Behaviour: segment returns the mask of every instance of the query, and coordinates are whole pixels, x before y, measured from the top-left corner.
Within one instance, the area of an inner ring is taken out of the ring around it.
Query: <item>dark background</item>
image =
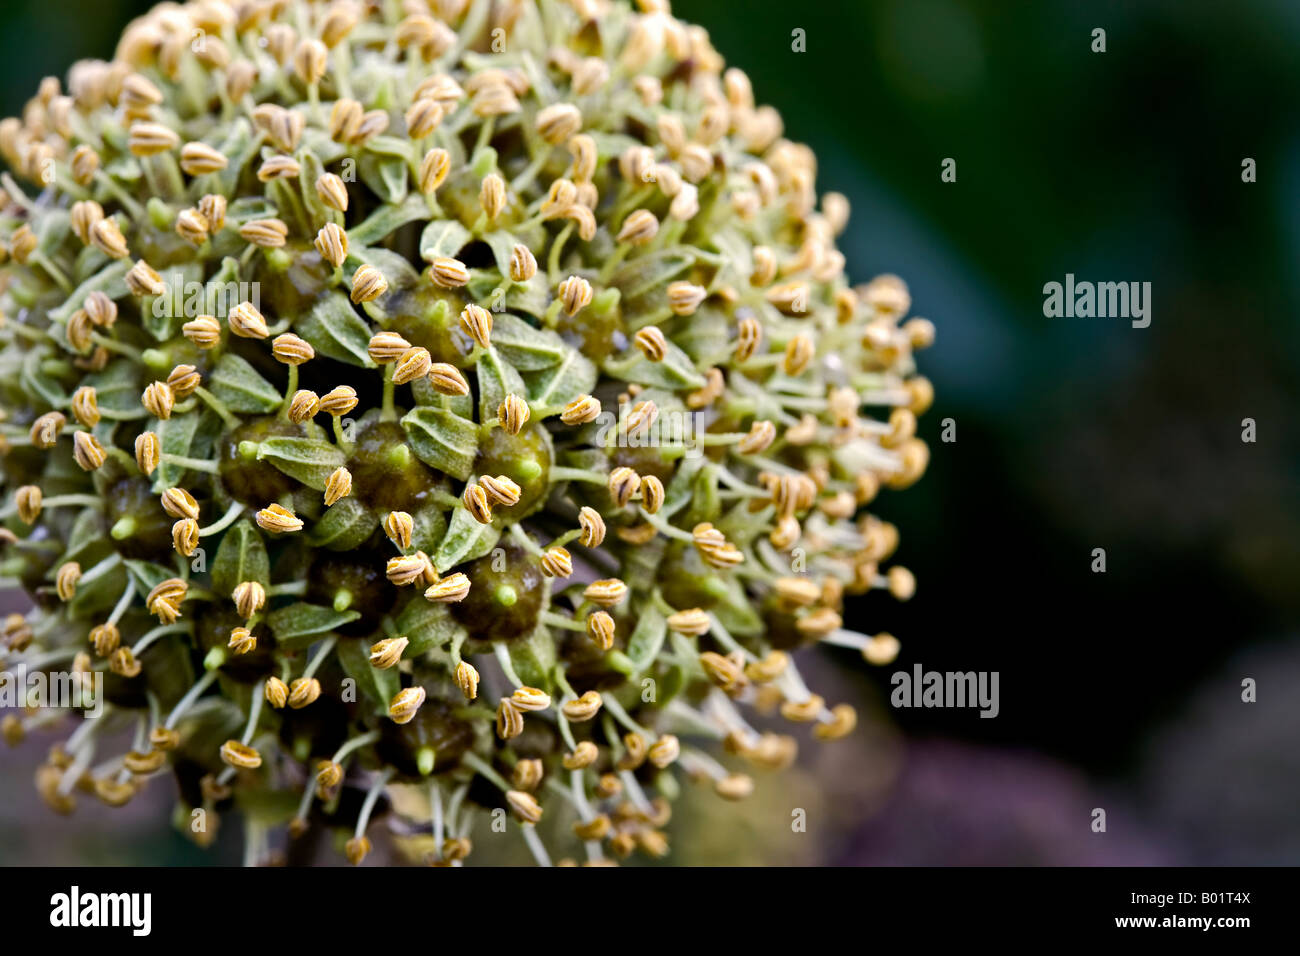
[[[810,144],[819,158],[818,189],[845,192],[854,212],[841,244],[855,282],[893,271],[910,283],[915,312],[937,322],[938,343],[919,357],[939,396],[920,427],[933,452],[927,477],[904,494],[883,494],[877,510],[902,530],[899,558],[919,576],[918,597],[905,606],[873,593],[852,606],[849,626],[898,634],[904,647],[896,666],[870,672],[852,651],[824,651],[820,671],[869,718],[852,760],[813,752],[805,758],[805,789],[831,822],[813,848],[780,845],[737,859],[726,840],[682,858],[713,862],[1300,863],[1300,646],[1296,643],[1300,584],[1300,438],[1296,429],[1300,221],[1300,7],[1286,2],[960,3],[947,0],[792,3],[775,0],[676,0],[674,13],[708,28],[717,48],[785,118],[787,137]],[[0,44],[0,115],[16,114],[46,73],[62,74],[76,57],[109,55],[121,26],[149,3],[9,0]],[[890,709],[888,674],[919,662],[928,669],[1000,671],[1001,715],[984,721],[972,711]],[[1151,282],[1152,325],[1134,330],[1125,319],[1043,318],[1043,285],[1070,272],[1080,280]],[[1108,833],[1089,831],[1092,807],[1108,809]],[[1257,680],[1259,703],[1240,702],[1242,678]],[[1091,573],[1092,549],[1106,549],[1107,573]],[[944,158],[957,160],[957,183],[940,181]],[[939,442],[942,419],[955,420],[957,442]],[[1244,157],[1256,159],[1258,182],[1242,183]],[[1257,443],[1240,440],[1245,417],[1257,420]],[[1106,29],[1106,53],[1090,52],[1095,27]],[[806,31],[807,52],[791,52],[793,29]]]

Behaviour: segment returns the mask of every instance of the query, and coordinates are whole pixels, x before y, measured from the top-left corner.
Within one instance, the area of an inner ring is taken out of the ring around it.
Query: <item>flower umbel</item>
[[[260,806],[249,859],[317,825],[336,829],[352,863],[372,852],[373,821],[413,811],[400,789],[418,787],[437,865],[460,865],[471,853],[475,818],[505,807],[538,862],[551,860],[542,833],[592,861],[669,853],[668,802],[687,778],[738,801],[756,786],[744,768],[781,769],[795,757],[795,737],[755,728],[752,704],[819,742],[852,733],[857,715],[808,691],[793,651],[818,642],[854,648],[873,666],[891,662],[899,641],[844,628],[844,597],[875,589],[908,601],[916,579],[892,560],[899,531],[867,510],[878,494],[913,484],[929,462],[915,422],[934,397],[912,358],[935,337],[897,276],[850,286],[835,241],[849,217],[844,196],[815,193],[816,162],[698,30],[672,17],[666,1],[271,3],[250,12],[225,0],[161,5],[128,27],[112,60],[75,63],[65,83],[48,77],[20,117],[0,121],[0,155],[19,179],[0,193],[0,439],[4,570],[32,594],[36,610],[4,622],[0,669],[102,675],[102,718],[84,718],[36,776],[41,795],[57,812],[72,812],[80,791],[120,807],[164,771],[175,774],[191,837],[207,846],[228,807]],[[105,762],[99,723],[136,730],[133,749]],[[60,717],[34,710],[4,723],[9,742]]]

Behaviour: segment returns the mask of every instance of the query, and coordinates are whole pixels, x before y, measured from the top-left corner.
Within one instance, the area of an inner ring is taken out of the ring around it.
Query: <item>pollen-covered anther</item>
[[[129,249],[124,236],[115,219],[111,217],[106,217],[94,224],[90,230],[90,240],[93,245],[110,258],[121,259],[129,256]]]
[[[825,703],[823,698],[816,694],[811,694],[799,701],[787,700],[781,704],[780,711],[781,715],[792,722],[810,722],[817,719],[822,713],[825,708]]]
[[[453,603],[461,601],[468,595],[471,585],[469,578],[463,573],[457,572],[438,581],[429,587],[425,592],[426,599],[436,603]]]
[[[284,155],[275,155],[264,160],[257,170],[257,177],[260,182],[266,183],[276,179],[295,179],[299,176],[301,168],[297,160],[290,156]]]
[[[736,450],[741,454],[751,455],[761,453],[771,446],[777,436],[776,427],[771,421],[761,420],[753,423],[748,433],[736,443]]]
[[[669,628],[679,633],[692,636],[699,636],[708,633],[712,625],[709,614],[698,607],[671,613],[666,620]]]
[[[303,521],[292,512],[277,503],[273,503],[256,513],[255,518],[256,522],[262,529],[272,533],[290,533],[301,531],[304,525]]]
[[[506,792],[506,798],[511,808],[522,822],[532,824],[539,822],[543,814],[542,807],[531,794],[520,790],[512,790]]]
[[[113,673],[126,678],[134,678],[142,672],[142,665],[134,656],[130,648],[121,645],[108,658],[109,668]]]
[[[314,242],[315,247],[323,259],[336,268],[340,268],[348,255],[348,238],[346,232],[335,223],[330,222],[321,228],[316,235]]]
[[[568,402],[563,409],[560,416],[561,420],[564,424],[573,426],[590,423],[600,416],[601,410],[601,404],[599,400],[588,394],[584,394]]]
[[[187,175],[196,176],[217,172],[225,169],[228,163],[227,157],[221,152],[205,143],[199,142],[188,142],[182,147],[180,155],[180,166]]]
[[[236,585],[231,594],[232,601],[235,605],[237,613],[246,620],[250,619],[265,606],[267,595],[264,586],[256,581],[243,581]]]
[[[511,781],[515,789],[532,792],[541,784],[544,774],[544,766],[542,760],[537,758],[526,758],[518,761],[512,770]]]
[[[67,423],[66,417],[61,412],[53,411],[37,417],[29,429],[29,439],[35,447],[45,449],[53,448],[57,444],[57,440]]]
[[[87,431],[79,431],[74,434],[73,451],[74,460],[84,471],[94,471],[103,465],[106,459],[106,452],[100,441]]]
[[[141,404],[150,415],[161,420],[166,420],[170,418],[176,401],[174,392],[166,382],[160,381],[155,381],[144,389],[141,399]]]
[[[180,605],[184,601],[188,588],[188,582],[178,578],[171,578],[163,581],[154,587],[146,597],[146,608],[164,624],[174,623],[180,616]]]
[[[575,821],[571,827],[573,834],[583,841],[602,841],[611,833],[612,825],[610,818],[607,814],[599,814],[586,821]]]
[[[549,577],[566,578],[572,575],[573,571],[572,557],[564,547],[551,547],[544,552],[541,559],[542,571]]]
[[[778,678],[787,668],[789,661],[788,655],[778,650],[773,650],[760,660],[752,661],[745,665],[745,674],[754,682],[760,684],[770,683]]]
[[[625,600],[629,592],[628,586],[621,580],[616,578],[610,578],[594,581],[585,588],[583,595],[586,600],[603,607],[613,607]]]
[[[200,529],[196,520],[186,518],[175,521],[172,530],[172,537],[174,549],[182,556],[189,557],[193,555],[199,546],[200,538]]]
[[[123,758],[123,766],[134,775],[141,776],[146,776],[158,771],[166,762],[166,753],[160,750],[153,749],[147,752],[129,751]]]
[[[509,198],[507,189],[504,179],[497,173],[491,173],[482,180],[479,196],[479,202],[485,216],[491,221],[497,219],[505,209]]]
[[[303,709],[316,701],[320,696],[322,689],[319,680],[313,677],[309,678],[304,677],[293,680],[289,686],[288,704],[293,709]]]
[[[172,487],[163,492],[159,500],[165,512],[173,518],[181,518],[198,519],[201,510],[195,498],[184,488]]]
[[[515,244],[512,249],[508,267],[508,274],[513,283],[526,283],[536,275],[538,266],[535,256],[527,246],[520,244]]]
[[[156,726],[150,731],[149,740],[152,750],[160,752],[169,752],[175,750],[180,744],[180,735],[178,731],[161,726]]]
[[[831,709],[829,719],[825,719],[814,727],[813,733],[816,738],[823,740],[833,740],[842,739],[855,729],[857,722],[856,710],[850,704],[840,704]]]
[[[706,521],[696,525],[692,531],[693,542],[703,558],[711,565],[718,568],[726,568],[744,562],[744,554],[733,544],[727,541],[723,533]]]
[[[488,348],[491,344],[491,333],[493,324],[492,314],[487,310],[475,304],[469,304],[461,312],[459,318],[461,329],[475,341],[481,348]]]
[[[709,679],[716,685],[731,694],[746,685],[747,680],[741,663],[735,657],[725,656],[709,650],[700,654],[700,663]]]
[[[659,412],[657,404],[651,400],[645,400],[634,405],[626,417],[624,424],[625,434],[630,437],[638,435],[649,429],[658,418]]]
[[[815,354],[815,346],[811,337],[803,332],[795,336],[789,341],[783,355],[782,367],[785,374],[793,376],[798,375],[807,368]]]
[[[34,632],[23,614],[13,613],[5,617],[2,632],[4,644],[12,651],[20,653],[26,649],[34,639]]]
[[[467,701],[476,700],[479,681],[479,672],[470,664],[462,660],[458,663],[454,673],[454,679],[457,686],[461,691]]]
[[[641,478],[631,467],[621,466],[610,472],[607,481],[607,485],[611,498],[619,508],[626,506],[630,501],[641,489]]]
[[[240,236],[252,245],[260,248],[275,249],[283,247],[286,242],[288,234],[288,227],[284,222],[276,218],[267,218],[251,220],[243,224],[238,231]]]
[[[423,687],[417,685],[399,691],[392,699],[389,704],[388,713],[393,722],[399,724],[404,724],[411,721],[425,701],[426,693]]]
[[[509,434],[517,435],[530,418],[531,411],[527,402],[524,398],[514,394],[508,394],[498,407],[498,417],[501,425]]]
[[[478,484],[470,484],[464,489],[461,500],[464,507],[471,517],[481,524],[490,524],[492,520],[492,505],[484,488]]]
[[[317,763],[315,776],[317,795],[326,800],[329,794],[340,784],[343,778],[343,769],[341,765],[329,760],[321,760]]]
[[[307,341],[292,333],[284,333],[277,336],[272,342],[272,355],[277,361],[290,366],[300,366],[315,357],[315,350]]]
[[[817,608],[802,616],[796,622],[796,629],[802,634],[811,638],[820,639],[842,628],[843,622],[839,614],[831,608]]]
[[[687,316],[693,314],[703,302],[707,296],[707,290],[701,286],[682,280],[670,282],[667,288],[668,304],[673,313],[680,316]]]
[[[196,208],[206,221],[209,233],[215,235],[224,229],[228,205],[225,196],[218,194],[206,194],[199,200]]]
[[[377,669],[388,669],[398,664],[404,651],[409,644],[409,639],[405,636],[382,639],[371,646],[369,658],[370,664]]]
[[[200,245],[207,240],[210,227],[209,221],[197,208],[188,208],[178,213],[175,224],[175,231],[182,238],[195,245]]]
[[[118,314],[118,308],[115,302],[99,289],[92,292],[86,297],[83,308],[94,325],[101,328],[110,328],[115,324]]]
[[[583,769],[594,763],[599,757],[598,747],[592,741],[583,741],[578,743],[573,751],[564,755],[562,761],[565,768],[571,770]]]
[[[429,382],[435,391],[442,395],[455,396],[464,396],[470,394],[470,386],[463,374],[454,366],[447,363],[438,362],[430,365],[426,373]]]
[[[510,698],[514,706],[522,712],[529,712],[545,710],[551,706],[551,696],[538,688],[523,686],[516,689]]]
[[[647,750],[647,758],[656,768],[663,769],[675,762],[680,754],[680,743],[676,735],[666,734],[657,739]]]
[[[352,488],[352,475],[346,467],[341,466],[332,472],[326,479],[324,493],[324,504],[329,508],[343,498],[351,494]]]
[[[77,585],[82,575],[81,565],[73,560],[62,564],[57,571],[55,582],[57,596],[63,601],[69,601],[75,596]]]
[[[202,377],[195,366],[186,364],[179,364],[170,372],[165,383],[172,393],[175,400],[184,400],[193,394],[202,385]]]
[[[296,424],[301,424],[310,420],[319,410],[319,398],[315,392],[303,389],[295,392],[291,398],[286,414],[289,420]]]
[[[128,148],[133,155],[140,157],[148,157],[174,149],[180,144],[180,138],[175,131],[164,125],[153,122],[136,122],[131,125],[128,132]]]
[[[588,506],[584,506],[580,509],[578,518],[581,531],[579,542],[585,547],[592,548],[600,546],[606,535],[606,525],[602,516],[594,509]]]
[[[405,555],[392,558],[387,561],[385,571],[387,579],[396,586],[403,587],[427,581],[432,568],[429,556],[422,551],[418,551],[411,555]]]
[[[392,332],[380,332],[371,337],[368,344],[368,353],[372,361],[379,365],[390,364],[402,358],[412,347],[410,343],[399,334]]]
[[[430,268],[430,276],[435,286],[444,289],[455,289],[463,287],[469,283],[470,275],[467,267],[463,262],[453,257],[439,256],[432,260]]]
[[[347,414],[358,405],[358,397],[355,389],[350,386],[338,386],[321,396],[317,410],[337,418]]]
[[[624,242],[634,245],[642,245],[651,241],[658,234],[660,223],[653,213],[645,209],[637,209],[628,215],[624,221],[616,237],[618,242]]]
[[[616,765],[619,770],[635,771],[645,762],[648,751],[648,746],[644,738],[639,733],[627,733],[622,738],[625,750]]]
[[[714,790],[721,797],[728,800],[735,801],[746,799],[752,794],[754,787],[752,778],[745,774],[729,774],[714,780]]]
[[[567,719],[574,722],[581,722],[593,719],[600,710],[603,702],[601,695],[595,691],[588,691],[579,697],[569,700],[562,705],[562,711]]]
[[[615,623],[611,615],[601,609],[589,615],[586,621],[586,632],[593,642],[603,651],[608,651],[613,647],[615,632]]]
[[[666,496],[666,490],[661,480],[657,476],[649,475],[642,478],[640,491],[643,509],[650,514],[657,514],[664,504]]]
[[[262,765],[262,757],[257,750],[248,745],[232,739],[225,742],[220,749],[220,754],[222,761],[231,767],[239,769],[256,769]]]
[[[411,536],[414,529],[414,522],[412,517],[409,513],[402,511],[392,511],[383,519],[383,528],[386,535],[398,548],[404,551],[411,547]]]
[[[269,333],[267,322],[262,314],[252,303],[243,302],[238,304],[228,312],[227,321],[232,333],[238,337],[254,339],[265,339]]]
[[[202,315],[182,325],[182,334],[197,347],[205,350],[210,349],[219,344],[221,336],[221,329],[219,321],[215,317],[208,315]]]
[[[559,283],[557,293],[565,312],[570,316],[574,316],[592,302],[594,294],[590,282],[584,278],[572,275]]]
[[[347,189],[341,178],[333,173],[327,172],[320,175],[315,182],[315,190],[318,197],[324,205],[338,212],[347,212],[349,199]]]
[[[144,260],[140,259],[126,273],[126,286],[132,295],[161,295],[166,293],[166,285],[159,273]]]
[[[267,678],[264,689],[265,700],[275,709],[283,709],[287,704],[289,697],[289,688],[280,678],[272,676]]]
[[[508,740],[516,738],[523,732],[524,726],[523,714],[510,698],[504,697],[499,700],[496,712],[496,735],[503,740]]]
[[[19,487],[15,493],[15,506],[20,519],[26,524],[32,525],[39,519],[42,509],[43,496],[40,487],[33,485],[26,485]]]
[[[428,150],[420,163],[418,181],[420,191],[426,195],[433,195],[446,178],[450,170],[450,154],[444,149],[439,147]]]
[[[891,663],[896,659],[902,644],[891,633],[881,632],[867,639],[862,645],[861,652],[863,657],[866,662],[875,666],[883,666]]]
[[[354,272],[350,295],[351,301],[355,304],[373,301],[377,299],[388,291],[388,282],[384,275],[376,268],[368,264],[363,264]]]
[[[236,655],[243,655],[255,650],[257,646],[257,639],[247,627],[237,627],[232,629],[227,647]]]

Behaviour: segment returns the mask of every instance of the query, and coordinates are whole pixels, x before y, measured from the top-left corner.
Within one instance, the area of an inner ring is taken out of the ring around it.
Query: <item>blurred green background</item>
[[[1300,5],[1282,0],[1230,4],[1071,2],[676,0],[674,13],[706,27],[727,61],[750,74],[757,96],[783,113],[787,137],[810,144],[819,158],[818,188],[846,193],[854,211],[841,245],[855,281],[894,271],[910,283],[915,311],[936,321],[939,342],[919,357],[939,396],[920,427],[933,452],[929,474],[907,493],[883,496],[877,510],[903,531],[899,558],[918,574],[918,597],[904,606],[871,594],[853,606],[849,626],[898,634],[905,648],[895,666],[869,672],[854,652],[823,651],[812,676],[864,711],[864,730],[839,750],[810,747],[789,787],[769,780],[743,812],[711,802],[678,814],[679,861],[728,863],[1300,863],[1300,641],[1300,435],[1295,420],[1300,362]],[[113,828],[65,830],[31,802],[26,767],[0,779],[0,862],[193,862],[205,858],[166,831],[160,806],[117,812]],[[149,5],[125,0],[8,0],[0,66],[3,116],[17,112],[42,78],[85,56],[109,56],[122,24]],[[1001,715],[983,721],[972,711],[889,709],[889,674],[919,661],[928,669],[1000,671]],[[1069,273],[1082,280],[1151,282],[1152,325],[1133,330],[1124,319],[1043,318],[1043,285]],[[787,834],[791,800],[809,809],[809,834]],[[1092,807],[1108,809],[1108,833],[1090,832]],[[1244,677],[1258,681],[1258,703],[1240,702]],[[1091,573],[1092,549],[1106,548],[1108,573]],[[1257,420],[1258,442],[1240,440],[1245,417]],[[956,159],[957,182],[940,181],[943,159]],[[1245,157],[1257,161],[1258,182],[1241,182]],[[955,421],[957,442],[939,442],[942,420]],[[1091,52],[1093,29],[1106,30],[1106,53]],[[806,31],[806,53],[792,52],[792,30]],[[223,843],[215,859],[235,859],[234,843]]]

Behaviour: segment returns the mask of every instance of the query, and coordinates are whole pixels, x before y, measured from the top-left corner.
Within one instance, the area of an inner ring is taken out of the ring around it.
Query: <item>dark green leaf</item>
[[[432,558],[437,570],[442,573],[457,565],[491,552],[501,533],[492,525],[481,524],[462,507],[457,507],[452,514],[452,518],[445,537]]]
[[[270,572],[268,556],[260,534],[251,521],[244,519],[227,529],[218,548],[211,570],[214,591],[223,598],[231,594],[237,585],[246,581],[252,581],[267,587],[270,583]]]
[[[322,636],[360,617],[360,613],[354,610],[336,611],[330,608],[298,602],[267,614],[266,622],[280,647],[290,650],[299,650],[308,647]]]
[[[564,342],[559,335],[549,330],[538,329],[521,319],[508,313],[494,315],[492,338],[493,345],[508,362],[521,372],[535,371],[557,365],[576,350]]]
[[[355,680],[361,694],[370,705],[375,716],[387,717],[390,702],[400,689],[400,673],[397,668],[377,669],[369,663],[369,643],[354,639],[343,639],[336,645],[336,653],[345,674]]]
[[[448,410],[430,406],[420,406],[404,416],[401,421],[415,454],[428,465],[461,480],[467,479],[471,473],[478,447],[478,428],[473,422],[458,416]]]
[[[232,411],[265,413],[277,409],[283,400],[281,394],[269,383],[244,359],[232,353],[227,353],[219,361],[210,378],[210,388],[213,395]]]
[[[637,672],[641,672],[651,664],[658,655],[662,647],[667,631],[666,618],[659,609],[652,604],[644,609],[628,641],[626,653],[633,663]]]
[[[261,442],[258,447],[257,459],[267,461],[283,473],[316,490],[324,490],[328,477],[345,463],[346,458],[342,450],[328,441],[298,437],[272,437]]]
[[[472,239],[472,234],[457,219],[431,221],[425,228],[421,236],[419,245],[421,258],[430,262],[437,257],[453,256]]]
[[[378,528],[379,518],[373,511],[354,497],[349,496],[340,500],[328,509],[322,518],[313,525],[307,535],[307,539],[312,545],[335,551],[351,550],[366,540]]]

